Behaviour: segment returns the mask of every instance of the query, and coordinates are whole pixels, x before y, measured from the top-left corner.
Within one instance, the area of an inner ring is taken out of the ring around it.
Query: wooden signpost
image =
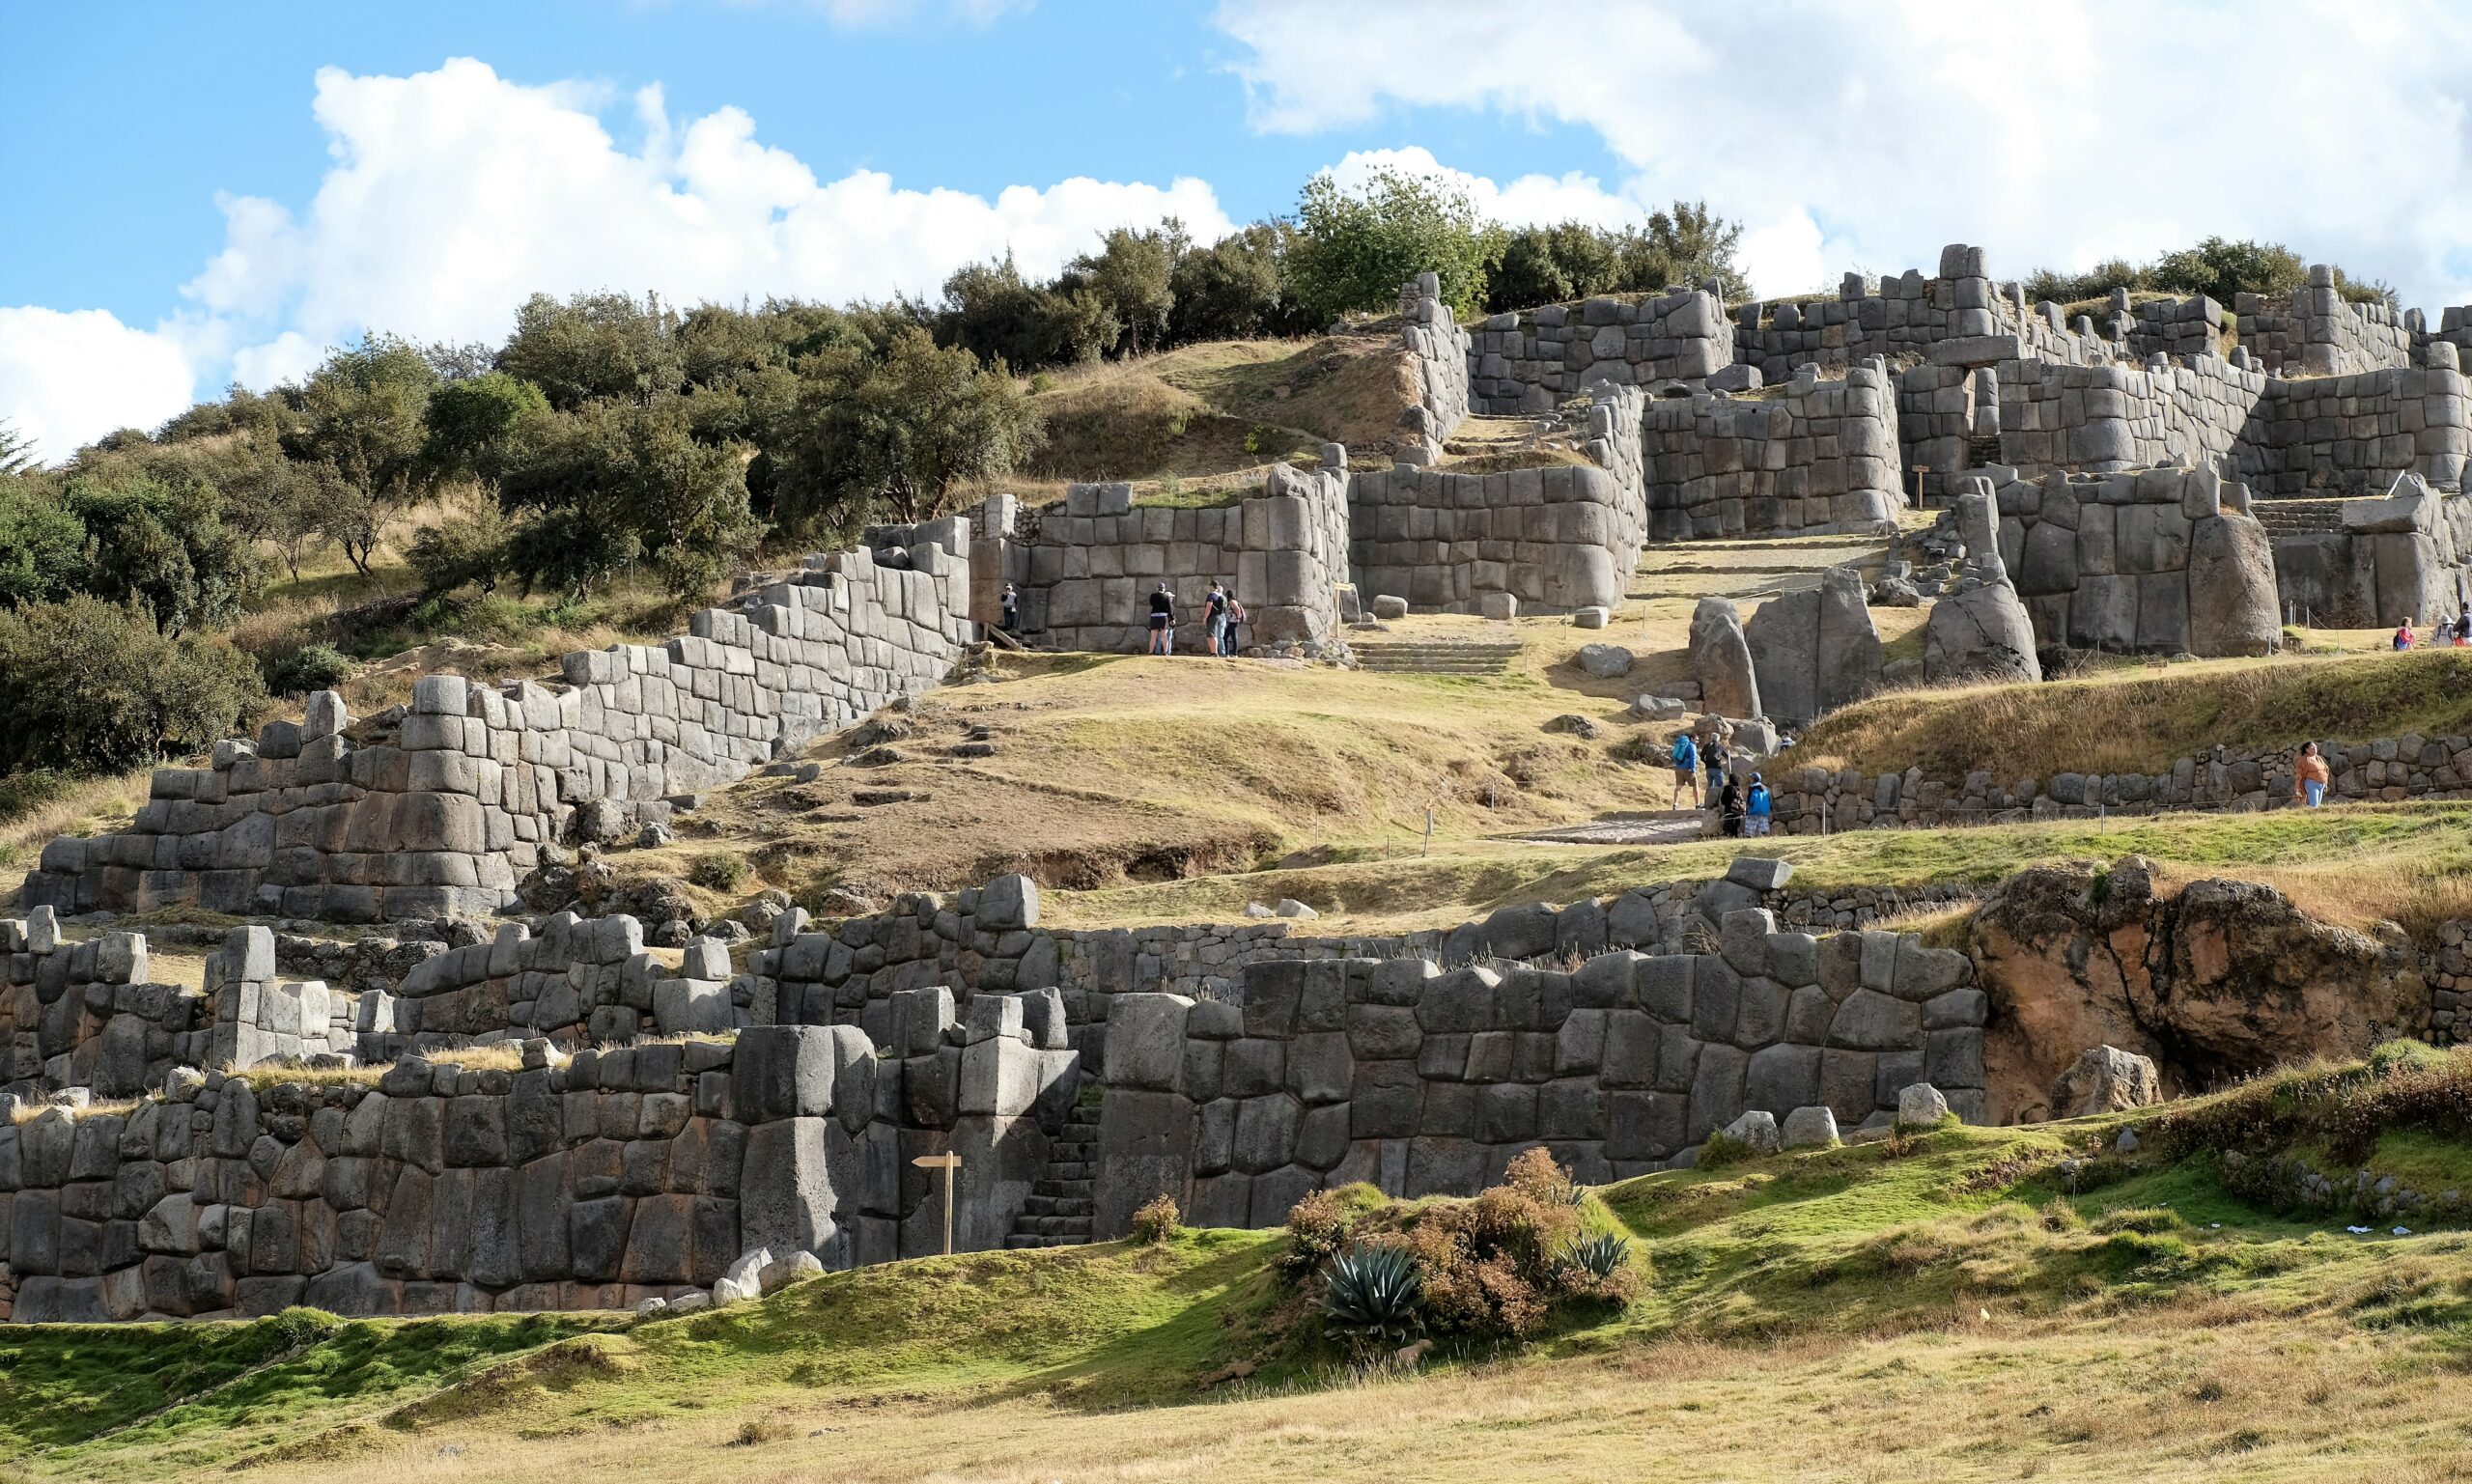
[[[943,1253],[950,1256],[954,1250],[954,1182],[961,1161],[958,1153],[948,1152],[919,1156],[913,1161],[914,1166],[943,1170]]]

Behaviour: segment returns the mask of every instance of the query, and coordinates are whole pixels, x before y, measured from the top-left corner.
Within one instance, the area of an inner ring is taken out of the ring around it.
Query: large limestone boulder
[[[1730,601],[1720,597],[1701,598],[1695,609],[1690,630],[1690,649],[1694,671],[1701,689],[1701,704],[1706,713],[1732,718],[1748,718],[1763,714],[1756,669],[1738,610]]]
[[[1925,625],[1924,665],[1925,679],[1933,683],[1961,681],[2039,682],[2042,676],[2031,622],[2015,588],[2004,580],[1978,586],[1939,601],[1932,606]]]
[[[2051,1102],[2055,1117],[2073,1117],[2136,1108],[2162,1101],[2160,1075],[2152,1058],[2107,1045],[2088,1048],[2054,1085]]]
[[[1754,665],[1763,714],[1787,726],[1799,726],[1877,691],[1882,680],[1882,647],[1868,609],[1861,575],[1849,567],[1827,570],[1818,587],[1783,594],[1765,602],[1743,628]]]
[[[2384,941],[2310,917],[2270,886],[2224,880],[2194,881],[2176,892],[2157,888],[2149,862],[2132,855],[2105,867],[2089,860],[2034,868],[2010,878],[1982,902],[1970,926],[1969,952],[1990,1003],[1984,1058],[1995,1121],[2028,1121],[2061,1115],[2051,1094],[2088,1047],[2108,1047],[2152,1060],[2161,1096],[2203,1090],[2239,1076],[2313,1056],[2356,1060],[2379,1041],[2415,1029],[2427,1014],[2430,993],[2407,941]]]
[[[2192,530],[2187,574],[2189,646],[2192,653],[2205,657],[2267,655],[2280,649],[2281,628],[2273,544],[2261,523],[2249,516],[2228,513],[2196,521]]]

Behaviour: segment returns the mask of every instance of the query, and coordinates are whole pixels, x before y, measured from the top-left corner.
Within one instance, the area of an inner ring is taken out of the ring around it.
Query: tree
[[[1170,217],[1158,228],[1142,231],[1120,227],[1106,233],[1100,253],[1077,257],[1059,278],[1055,292],[1069,295],[1083,291],[1104,307],[1122,329],[1121,349],[1135,355],[1163,345],[1174,300],[1172,275],[1174,264],[1191,246],[1180,222]]]
[[[258,564],[246,537],[222,521],[220,497],[212,486],[171,467],[153,472],[127,465],[106,463],[91,474],[80,470],[70,479],[63,505],[85,530],[86,554],[78,588],[111,602],[140,602],[166,634],[223,625],[237,614],[241,598],[255,585]]]
[[[1579,299],[1614,291],[1620,280],[1623,265],[1618,254],[1619,238],[1599,229],[1575,221],[1550,226],[1529,226],[1506,232],[1500,254],[1487,276],[1486,308],[1502,312]]]
[[[1444,298],[1460,316],[1475,314],[1484,298],[1486,267],[1499,249],[1501,230],[1481,223],[1467,192],[1444,179],[1382,167],[1360,191],[1346,190],[1327,171],[1312,178],[1303,189],[1287,264],[1298,300],[1317,324],[1347,311],[1383,310],[1394,303],[1401,283],[1426,270],[1439,274]]]
[[[423,416],[426,430],[423,457],[433,479],[467,478],[494,484],[520,452],[522,444],[550,414],[547,398],[537,386],[501,371],[490,371],[468,378],[444,382],[432,391]]]
[[[1174,343],[1294,334],[1311,327],[1299,311],[1288,283],[1285,263],[1293,229],[1284,222],[1256,222],[1206,247],[1189,249],[1178,257],[1171,272],[1169,339]]]
[[[671,395],[641,406],[607,400],[546,420],[520,462],[508,467],[499,489],[509,505],[538,512],[536,520],[508,540],[509,560],[528,584],[547,581],[578,595],[639,553],[654,558],[670,589],[684,598],[708,587],[725,563],[751,547],[764,529],[750,512],[744,479],[745,451],[740,444],[710,445],[693,436],[694,399]]]
[[[502,511],[492,502],[483,503],[471,512],[451,516],[419,531],[406,558],[420,579],[423,597],[438,597],[470,583],[486,594],[493,591],[502,574],[509,570],[509,542],[513,532]]]
[[[295,458],[326,464],[334,477],[318,485],[321,500],[315,522],[321,533],[338,542],[356,570],[366,576],[387,515],[428,485],[426,412],[436,377],[422,352],[394,337],[368,336],[356,347],[333,351],[303,387],[303,421],[285,440],[285,450]]]
[[[117,604],[79,593],[58,602],[39,602],[0,611],[0,672],[11,678],[0,689],[0,770],[46,768],[80,773],[133,769],[204,746],[251,723],[267,702],[256,664],[227,643],[195,635],[168,636],[136,603]]]
[[[36,451],[33,439],[18,432],[12,423],[0,419],[0,476],[12,476],[23,473],[34,466]]]
[[[904,523],[947,514],[954,487],[1008,473],[1044,440],[1040,417],[1002,368],[985,369],[967,350],[938,347],[924,332],[897,332],[881,357],[842,351],[815,358],[806,377],[790,429],[781,439],[779,489],[784,516],[801,524],[834,513],[846,526],[864,522],[880,499]]]
[[[1703,202],[1674,202],[1667,209],[1651,213],[1637,255],[1626,249],[1623,274],[1626,289],[1643,293],[1673,284],[1696,286],[1708,279],[1718,280],[1720,298],[1729,302],[1749,297],[1749,287],[1735,261],[1743,229],[1740,224],[1714,214]]]
[[[1111,309],[1087,286],[1043,287],[1025,280],[1009,253],[1002,261],[958,268],[943,284],[941,307],[934,314],[937,340],[986,360],[1023,369],[1096,358],[1116,346],[1123,329]]]
[[[625,293],[579,294],[563,302],[545,294],[535,294],[520,309],[514,333],[496,357],[496,369],[538,384],[552,407],[572,412],[592,400],[615,398],[646,403],[684,384],[684,364],[676,339],[677,316],[651,294],[639,302]]]
[[[64,507],[46,484],[30,478],[0,479],[0,606],[59,600],[77,590],[86,579],[85,524]]]

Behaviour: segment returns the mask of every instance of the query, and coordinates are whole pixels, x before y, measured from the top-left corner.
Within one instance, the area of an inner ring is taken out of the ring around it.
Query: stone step
[[[1038,1184],[1053,1187],[1054,1194],[1086,1198],[1093,1196],[1093,1180],[1086,1178],[1078,1179],[1043,1181]]]

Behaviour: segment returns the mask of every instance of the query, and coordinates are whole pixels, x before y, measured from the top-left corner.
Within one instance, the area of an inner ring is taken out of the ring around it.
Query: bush
[[[252,723],[267,700],[256,663],[229,644],[185,633],[176,638],[160,632],[141,604],[117,605],[82,595],[0,612],[0,770],[49,768],[71,772],[128,770],[205,746]]]
[[[751,867],[744,856],[732,852],[720,851],[699,854],[690,861],[688,870],[688,879],[693,885],[718,893],[733,893],[740,889],[751,875]]]
[[[1715,1171],[1756,1158],[1756,1152],[1748,1144],[1720,1131],[1711,1133],[1703,1142],[1694,1167],[1703,1171]]]
[[[1290,1245],[1274,1262],[1290,1281],[1300,1281],[1338,1254],[1345,1245],[1352,1215],[1335,1191],[1326,1189],[1310,1192],[1291,1208],[1286,1225]]]
[[[1602,1234],[1573,1241],[1563,1251],[1563,1263],[1570,1272],[1563,1286],[1578,1296],[1615,1303],[1627,1303],[1637,1291],[1637,1275],[1628,1261],[1630,1244],[1627,1238],[1613,1234]]]
[[[261,661],[267,689],[276,695],[293,696],[339,686],[350,675],[352,667],[349,658],[328,644],[312,643],[294,650],[269,662]]]
[[[1171,1239],[1181,1227],[1181,1214],[1175,1200],[1162,1192],[1136,1211],[1132,1218],[1132,1235],[1136,1241],[1145,1245],[1160,1245]]]
[[[493,591],[500,577],[509,570],[510,524],[493,505],[470,515],[453,517],[421,530],[414,539],[407,559],[420,580],[424,596],[443,595],[469,584],[486,594]]]
[[[1330,1264],[1321,1303],[1326,1330],[1361,1353],[1402,1346],[1424,1328],[1419,1308],[1422,1272],[1408,1250],[1393,1245],[1362,1245],[1335,1255]]]

